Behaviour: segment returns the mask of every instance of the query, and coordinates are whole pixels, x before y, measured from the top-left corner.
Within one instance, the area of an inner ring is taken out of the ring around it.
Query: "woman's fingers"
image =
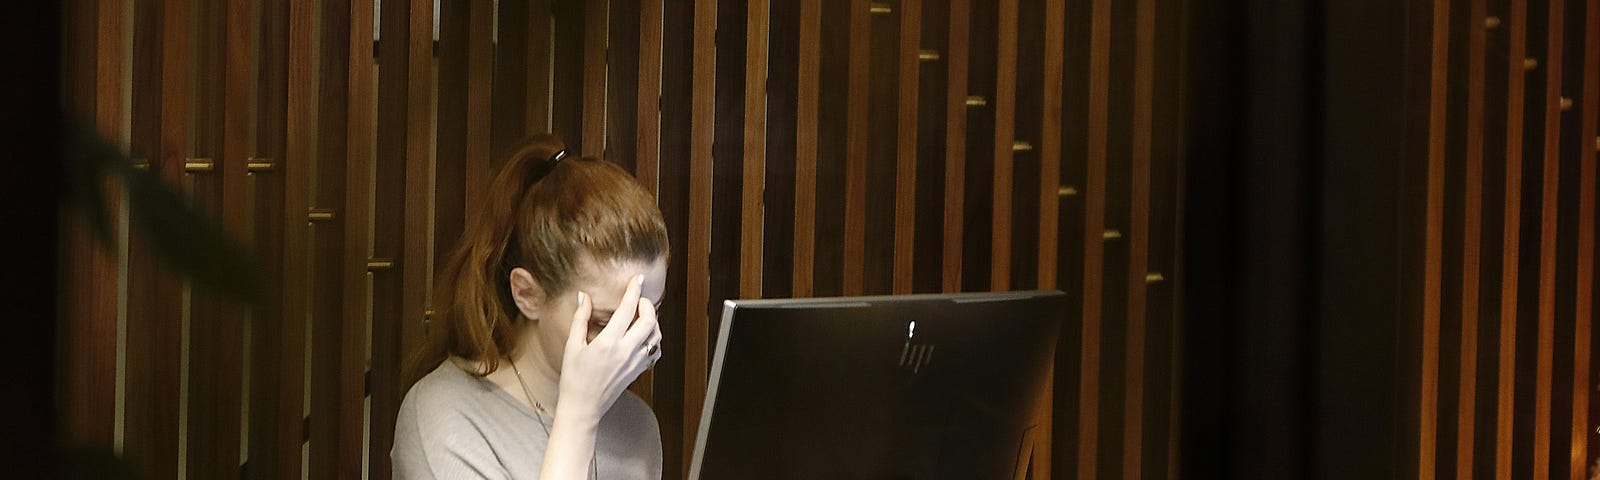
[[[648,298],[640,298],[637,302],[637,308],[638,320],[633,322],[621,340],[621,345],[641,345],[649,339],[652,334],[658,330],[658,321],[653,304]]]
[[[576,349],[583,346],[588,334],[588,318],[591,316],[592,308],[590,297],[585,293],[579,290],[578,295],[578,306],[574,313],[570,329],[568,343],[568,353],[575,353]]]
[[[608,323],[596,339],[604,338],[611,340],[620,337],[628,328],[635,315],[641,292],[644,276],[640,274],[635,276],[629,283],[621,301],[612,315]]]

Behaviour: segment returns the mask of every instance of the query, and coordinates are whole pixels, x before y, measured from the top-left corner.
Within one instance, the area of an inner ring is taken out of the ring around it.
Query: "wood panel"
[[[402,378],[402,360],[420,339],[427,292],[427,229],[430,195],[409,195],[405,192],[428,192],[431,173],[429,149],[431,56],[432,3],[422,0],[388,2],[382,5],[379,58],[378,111],[376,130],[373,255],[392,266],[374,272],[371,336],[372,401],[370,417],[370,452],[384,452],[390,449],[399,402],[412,379]],[[368,470],[373,477],[384,478],[390,476],[390,462],[381,455],[370,455]]]
[[[587,0],[584,12],[583,70],[581,155],[599,158],[605,158],[605,135],[607,72],[607,54],[610,7],[610,0]]]
[[[493,173],[492,133],[494,50],[494,2],[490,0],[468,0],[466,51],[465,143],[463,152],[465,192],[463,205],[465,222],[470,222],[475,212],[479,211],[486,200],[482,198],[486,189],[479,187],[488,185]],[[536,115],[530,114],[527,121],[529,128],[536,127]],[[436,250],[447,250],[454,245],[435,246]],[[537,103],[536,98],[530,98],[529,105]],[[538,71],[536,64],[532,76],[536,76]]]
[[[310,309],[310,250],[307,218],[315,148],[313,141],[315,117],[313,93],[314,51],[314,3],[310,0],[290,0],[288,7],[287,68],[284,150],[280,167],[283,190],[281,211],[283,234],[281,255],[283,260],[279,302],[282,314],[277,348],[276,397],[271,404],[278,434],[272,449],[278,478],[299,478],[302,474],[302,446],[305,442],[304,412],[306,332]]]
[[[751,0],[747,7],[744,83],[743,160],[741,191],[739,277],[739,298],[760,298],[762,293],[764,196],[767,137],[767,123],[768,39],[770,24],[768,0]]]
[[[711,0],[696,0],[694,5],[691,112],[692,121],[689,176],[689,209],[687,298],[685,304],[685,362],[684,373],[683,458],[687,459],[691,454],[703,404],[709,365],[709,323],[707,306],[710,301],[711,197],[715,104],[715,51],[717,4]],[[686,475],[689,464],[686,460],[682,466]]]
[[[262,258],[263,274],[277,300],[281,299],[287,265],[282,253],[287,249],[283,209],[287,182],[281,171],[286,147],[289,13],[287,0],[268,0],[259,5],[259,32],[257,51],[255,158],[273,166],[271,171],[251,172],[254,187],[252,221],[255,227],[255,248]],[[277,415],[288,411],[277,405],[284,375],[281,368],[287,314],[283,306],[276,301],[272,301],[259,312],[252,312],[249,325],[249,430],[247,461],[243,469],[247,478],[259,479],[278,478],[289,473],[279,471],[286,459],[280,457],[281,445],[291,442],[286,437],[299,437],[298,430],[284,431]],[[296,408],[290,417],[298,419],[300,410]]]
[[[767,68],[764,99],[766,115],[765,147],[761,195],[762,209],[761,234],[762,238],[760,280],[760,296],[768,298],[794,297],[794,273],[796,253],[791,248],[795,243],[797,211],[796,199],[799,140],[798,131],[798,104],[800,56],[800,2],[768,3]]]
[[[1043,108],[1040,141],[1039,241],[1038,248],[1039,264],[1037,286],[1040,290],[1056,288],[1058,253],[1059,208],[1062,197],[1059,193],[1062,156],[1061,136],[1063,120],[1062,93],[1065,56],[1065,0],[1047,0],[1045,9]]]
[[[661,179],[660,159],[661,151],[661,102],[662,90],[664,9],[662,0],[642,0],[640,11],[640,20],[637,104],[637,125],[635,177],[653,194],[659,195]]]
[[[1600,149],[1600,0],[1588,0],[1585,5],[1583,77],[1581,91],[1582,109],[1577,160],[1581,167],[1577,243],[1577,269],[1575,301],[1573,388],[1569,467],[1571,480],[1582,480],[1589,469],[1589,463],[1594,456],[1589,435],[1593,419],[1590,415],[1592,402],[1590,384],[1595,383],[1592,377],[1593,299],[1595,272],[1595,235],[1596,151]]]
[[[1109,0],[1095,0],[1091,6],[1089,95],[1088,110],[1088,152],[1085,188],[1085,215],[1083,235],[1083,302],[1078,422],[1078,479],[1095,479],[1098,453],[1098,440],[1101,290],[1099,279],[1102,265],[1105,204],[1107,130],[1108,106],[1105,94],[1108,90],[1111,7]]]
[[[227,232],[236,239],[248,238],[248,225],[244,223],[248,146],[251,32],[250,13],[241,1],[197,5],[195,15],[200,28],[197,64],[197,104],[216,107],[196,109],[196,156],[212,159],[213,171],[194,177],[194,200],[219,219]],[[227,299],[198,293],[192,297],[191,317],[202,320],[190,323],[189,399],[185,474],[198,477],[236,476],[239,472],[243,363],[242,357],[244,306]]]
[[[498,27],[511,36],[520,31],[526,42],[526,53],[519,58],[527,63],[520,66],[526,70],[525,86],[527,94],[525,99],[524,134],[528,135],[553,131],[551,122],[552,106],[552,91],[551,87],[554,29],[550,0],[527,0],[526,14],[528,19],[526,23],[513,21],[500,22]],[[513,107],[519,103],[508,100],[506,104]],[[516,13],[512,11],[501,10],[501,15]],[[507,66],[507,70],[519,67],[514,64]],[[510,47],[512,42],[504,44]],[[513,4],[508,0],[507,5]]]
[[[1498,480],[1510,480],[1512,473],[1512,457],[1515,387],[1518,275],[1521,233],[1521,201],[1523,146],[1524,61],[1526,49],[1527,6],[1519,2],[1512,2],[1510,8],[1509,45],[1506,60],[1506,124],[1505,141],[1503,247],[1500,302],[1499,359],[1495,475]]]
[[[990,288],[996,292],[1010,289],[1011,246],[1012,170],[1016,101],[1017,35],[1018,11],[1017,0],[999,0],[996,93],[993,100],[995,120],[993,166],[992,212],[991,225],[992,230]]]
[[[496,2],[496,14],[499,19],[494,28],[497,33],[494,46],[491,118],[491,153],[495,168],[516,143],[530,134],[552,131],[548,118],[551,110],[548,96],[541,98],[536,92],[549,91],[549,66],[554,54],[550,42],[554,27],[550,9],[550,0],[501,0]],[[385,26],[383,31],[388,32],[391,28]],[[390,25],[386,20],[379,25]]]
[[[127,397],[124,454],[134,471],[147,478],[177,477],[179,469],[180,405],[183,296],[181,284],[153,258],[154,248],[140,236],[133,236],[129,246],[126,391],[136,393]],[[143,156],[166,184],[176,189],[182,185],[188,140],[187,105],[188,10],[183,2],[174,0],[144,2],[134,5],[133,60],[133,90],[141,93],[132,99],[133,116],[142,120],[133,124],[132,147],[135,156]]]
[[[1544,60],[1545,94],[1543,105],[1544,122],[1543,131],[1543,171],[1541,212],[1537,347],[1533,453],[1533,479],[1544,480],[1549,479],[1550,457],[1552,390],[1556,296],[1556,262],[1559,218],[1560,152],[1559,143],[1561,127],[1560,112],[1563,49],[1564,0],[1548,0],[1547,41]]]
[[[819,138],[821,46],[821,0],[801,0],[800,4],[798,42],[799,46],[798,61],[797,111],[794,242],[792,248],[794,261],[792,287],[793,296],[797,298],[812,296],[814,287],[817,197],[818,191],[817,174],[819,150],[818,142],[809,140]]]
[[[1147,321],[1146,275],[1150,256],[1149,247],[1152,149],[1153,137],[1153,79],[1156,13],[1154,0],[1141,0],[1137,4],[1135,38],[1132,147],[1131,218],[1129,222],[1129,251],[1127,303],[1127,345],[1125,353],[1125,384],[1122,457],[1124,479],[1143,479],[1145,412],[1144,408],[1146,372],[1145,368]]]
[[[641,1],[618,1],[608,8],[608,34],[606,52],[606,95],[604,121],[605,157],[624,169],[634,172],[635,178],[653,194],[658,192],[656,165],[650,165],[652,171],[646,172],[638,159],[646,153],[639,151],[643,139],[640,128],[646,112],[655,115],[658,111],[660,93],[655,93],[648,102],[641,95],[648,90],[659,92],[659,33],[661,16],[659,12],[654,15],[657,30],[655,87],[649,88],[642,85],[644,72],[648,67],[644,51],[643,29],[649,26],[643,19]],[[655,405],[654,369],[648,369],[630,385],[630,389],[649,405]],[[648,120],[655,122],[656,131],[654,139],[659,144],[659,116],[653,116]],[[655,155],[656,145],[647,146]],[[651,176],[648,181],[644,178],[647,172]]]
[[[432,196],[434,204],[432,237],[435,245],[431,261],[436,265],[444,265],[463,231],[466,213],[465,198],[467,191],[485,189],[488,184],[484,183],[475,188],[469,187],[466,180],[466,168],[467,114],[467,84],[472,5],[466,0],[440,1],[438,12],[438,39],[435,48],[437,89],[434,128],[435,174]]]
[[[653,398],[662,437],[664,478],[680,478],[686,471],[686,448],[692,448],[692,434],[685,433],[696,426],[687,424],[686,362],[689,348],[687,328],[689,272],[690,257],[688,253],[691,181],[688,173],[692,167],[693,91],[694,22],[697,7],[691,2],[663,2],[661,111],[661,179],[679,179],[660,182],[658,198],[671,240],[672,256],[669,266],[669,287],[665,290],[661,320],[664,343],[663,357],[655,368],[654,380],[659,394]]]
[[[967,91],[970,0],[950,0],[949,9],[948,45],[946,55],[948,60],[945,164],[944,203],[944,223],[942,289],[946,292],[961,292],[962,278],[963,231],[965,174],[966,169]]]
[[[1064,0],[1047,0],[1044,8],[1042,109],[1040,134],[1039,207],[1037,288],[1043,290],[1055,289],[1058,265],[1060,188],[1062,155],[1063,95],[1065,54],[1066,6]],[[1034,468],[1041,478],[1049,478],[1053,472],[1055,427],[1041,431],[1041,439],[1036,451]],[[1056,375],[1051,374],[1042,410],[1041,423],[1054,426],[1055,422]],[[1057,357],[1066,356],[1058,350]],[[1061,328],[1068,328],[1064,320]]]
[[[367,407],[371,328],[372,293],[367,265],[373,239],[374,188],[372,171],[377,127],[376,66],[374,55],[364,49],[349,48],[348,53],[347,109],[345,130],[347,138],[343,184],[343,252],[339,262],[340,288],[345,298],[339,316],[340,334],[339,384],[337,392],[339,410],[343,412],[363,411]],[[338,477],[343,478],[359,478],[366,470],[365,447],[370,438],[375,445],[379,439],[373,432],[382,430],[368,427],[367,419],[354,414],[339,416]],[[349,45],[362,45],[374,36],[375,2],[353,1],[349,3],[351,23],[348,32]]]
[[[860,295],[863,290],[865,258],[866,198],[866,173],[868,149],[868,91],[870,86],[871,30],[870,6],[868,0],[850,0],[849,9],[845,17],[849,24],[849,49],[846,126],[845,207],[842,290],[844,295]]]
[[[350,113],[349,94],[351,1],[325,1],[320,5],[318,34],[320,64],[317,70],[316,128],[325,134],[317,135],[311,204],[314,210],[333,217],[312,223],[311,336],[311,370],[307,477],[319,479],[338,478],[342,417],[357,415],[358,410],[341,410],[339,391],[342,379],[341,358],[344,354],[341,317],[344,304],[354,301],[342,287],[341,259],[345,253],[343,219],[345,211],[346,157],[350,137],[342,134]],[[354,44],[357,50],[366,51],[367,43],[363,41]],[[459,232],[459,226],[442,232]]]
[[[1472,479],[1474,471],[1473,462],[1476,443],[1476,426],[1479,329],[1480,263],[1482,256],[1481,246],[1483,215],[1483,187],[1485,84],[1485,29],[1481,28],[1487,17],[1485,0],[1471,0],[1468,34],[1467,124],[1465,134],[1465,165],[1461,273],[1460,353],[1457,410],[1456,477],[1461,480]]]
[[[1438,415],[1440,288],[1441,284],[1443,220],[1446,105],[1449,81],[1448,75],[1449,1],[1438,1],[1433,4],[1431,82],[1429,109],[1429,131],[1423,285],[1422,299],[1423,303],[1421,361],[1419,447],[1419,479],[1430,480],[1434,478]]]
[[[63,401],[57,430],[63,443],[109,447],[115,443],[116,401],[117,395],[119,307],[117,246],[124,236],[118,223],[110,224],[110,245],[98,243],[86,224],[65,225],[62,268],[63,288],[90,301],[60,302],[61,334],[57,347],[61,360],[56,395]],[[123,55],[128,29],[123,26],[127,13],[124,2],[82,0],[67,5],[66,18],[77,19],[71,23],[66,51],[81,61],[69,63],[69,103],[83,122],[90,122],[101,135],[120,148],[130,143],[124,103],[129,87],[122,82],[128,61]],[[120,189],[107,186],[107,211],[115,212],[121,210]]]
[[[584,88],[583,82],[584,68],[585,11],[589,5],[584,1],[562,1],[550,0],[552,22],[551,113],[550,131],[556,134],[566,141],[566,146],[574,155],[589,155],[582,151],[583,128]]]
[[[918,91],[921,61],[921,0],[902,0],[899,5],[900,21],[899,42],[897,55],[898,71],[897,105],[898,127],[896,154],[893,265],[893,280],[892,293],[907,294],[912,290],[916,211],[916,184],[918,144]]]
[[[902,8],[898,4],[869,3],[870,33],[868,37],[867,84],[862,99],[867,103],[865,164],[862,169],[864,189],[863,205],[864,211],[863,230],[862,281],[860,295],[888,295],[893,290],[896,165],[898,126],[903,120],[897,114],[899,78],[898,58]]]

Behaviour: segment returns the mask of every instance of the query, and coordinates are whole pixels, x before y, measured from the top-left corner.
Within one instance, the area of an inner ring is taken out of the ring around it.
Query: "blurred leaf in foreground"
[[[218,223],[193,209],[178,191],[163,183],[155,172],[134,167],[129,156],[81,122],[68,122],[64,129],[62,150],[64,155],[64,205],[68,213],[82,215],[97,239],[106,247],[112,246],[110,218],[104,187],[108,177],[121,185],[128,201],[132,234],[142,238],[158,259],[178,275],[188,277],[196,287],[251,305],[261,305],[263,293],[259,272],[247,251],[230,238]]]

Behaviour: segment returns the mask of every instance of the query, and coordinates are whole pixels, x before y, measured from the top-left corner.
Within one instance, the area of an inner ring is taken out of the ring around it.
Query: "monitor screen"
[[[1013,292],[800,299],[730,300],[725,303],[690,471],[690,479],[1010,479],[1016,475],[1031,429],[1038,428],[1037,415],[1066,306],[1064,294],[1058,291]]]

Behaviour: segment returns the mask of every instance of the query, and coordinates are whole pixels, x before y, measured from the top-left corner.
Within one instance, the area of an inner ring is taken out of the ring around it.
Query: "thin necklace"
[[[514,361],[509,361],[512,369],[526,397],[533,403],[536,408],[535,416],[537,422],[546,434],[547,441],[551,438],[550,427],[546,425],[543,416],[539,412],[550,414],[532,394],[515,364]],[[597,455],[592,453],[590,462],[591,472],[590,479],[598,480],[598,468]],[[596,439],[596,449],[598,446],[598,439]]]

